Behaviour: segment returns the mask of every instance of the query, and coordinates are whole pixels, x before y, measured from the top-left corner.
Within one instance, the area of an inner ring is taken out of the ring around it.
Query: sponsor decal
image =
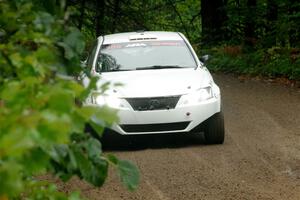
[[[149,41],[145,42],[134,42],[124,43],[110,44],[106,44],[102,46],[102,49],[108,49],[106,50],[115,49],[132,48],[140,47],[155,46],[184,46],[184,42],[182,41]]]

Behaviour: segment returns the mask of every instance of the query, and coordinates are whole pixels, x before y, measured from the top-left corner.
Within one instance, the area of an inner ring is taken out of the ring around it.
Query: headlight
[[[212,90],[211,87],[205,87],[188,94],[182,96],[180,102],[181,105],[192,105],[197,104],[203,101],[207,100],[211,98],[213,98]]]
[[[102,94],[93,94],[92,97],[92,103],[96,104],[100,106],[107,106],[112,108],[119,109],[124,108],[124,104],[123,106],[121,99],[117,97],[113,96],[105,96]]]
[[[191,95],[196,97],[195,100],[199,102],[202,101],[209,99],[213,97],[212,94],[212,92],[211,87],[208,87],[200,89],[199,90],[194,93],[196,94],[191,94]]]

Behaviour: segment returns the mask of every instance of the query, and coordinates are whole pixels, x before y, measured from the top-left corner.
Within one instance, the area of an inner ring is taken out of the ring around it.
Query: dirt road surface
[[[281,85],[252,80],[240,81],[231,75],[214,75],[216,81],[222,89],[223,107],[225,118],[226,136],[224,145],[205,145],[202,134],[179,134],[147,136],[130,138],[114,137],[109,138],[110,145],[105,148],[107,152],[112,152],[121,158],[131,160],[139,167],[141,175],[141,182],[137,191],[129,192],[121,185],[115,172],[111,170],[108,180],[101,189],[93,187],[77,179],[73,179],[67,183],[60,185],[62,190],[80,190],[83,196],[93,199],[141,199],[145,200],[202,199],[208,200],[225,199],[257,199],[268,200],[272,199],[293,200],[300,200],[300,90],[291,88]]]

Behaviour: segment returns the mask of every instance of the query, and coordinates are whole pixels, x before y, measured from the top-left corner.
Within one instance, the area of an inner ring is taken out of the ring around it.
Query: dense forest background
[[[111,154],[104,154],[101,149],[101,142],[85,132],[87,124],[93,127],[97,136],[101,137],[104,127],[109,126],[117,120],[116,112],[105,107],[82,106],[82,103],[92,91],[97,90],[102,94],[110,85],[97,86],[97,77],[92,77],[89,85],[86,89],[74,76],[78,76],[82,71],[80,64],[80,57],[97,36],[111,33],[142,30],[180,31],[186,35],[199,55],[210,54],[211,58],[207,64],[211,70],[277,77],[300,80],[300,2],[295,0],[280,1],[276,0],[185,0],[146,0],[140,1],[130,0],[0,0],[0,181],[0,196],[0,200],[17,199],[81,199],[77,193],[64,194],[56,189],[55,184],[35,178],[39,175],[49,173],[58,177],[64,181],[76,176],[97,187],[101,187],[108,175],[108,166],[113,167],[127,189],[132,190],[137,188],[139,181],[139,173],[137,167],[129,161],[120,159]]]
[[[140,30],[153,30],[176,31],[184,33],[189,39],[200,56],[207,53],[212,55],[212,58],[208,65],[212,70],[217,70],[267,76],[275,76],[286,77],[292,79],[299,79],[300,75],[300,2],[296,0],[209,0],[144,0],[140,1],[132,0],[67,0],[67,7],[71,8],[75,13],[72,19],[73,23],[84,33],[87,41],[91,41],[99,35]]]

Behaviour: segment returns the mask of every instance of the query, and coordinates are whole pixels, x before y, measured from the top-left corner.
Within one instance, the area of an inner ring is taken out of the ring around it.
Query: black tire
[[[225,135],[224,124],[224,118],[222,110],[221,112],[215,114],[211,117],[205,121],[204,134],[206,143],[209,144],[223,144]]]

